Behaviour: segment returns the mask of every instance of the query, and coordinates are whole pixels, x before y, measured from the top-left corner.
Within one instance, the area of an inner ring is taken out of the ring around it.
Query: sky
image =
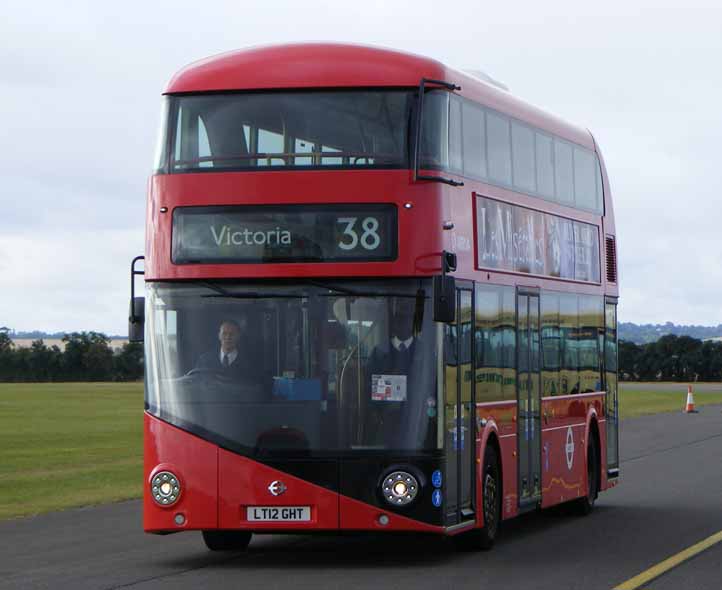
[[[229,2],[86,2],[9,3],[0,20],[0,176],[0,325],[17,330],[127,332],[130,259],[143,252],[146,189],[158,126],[161,93],[173,73],[190,62],[216,53],[261,44],[309,41],[364,43],[422,54],[460,68],[481,69],[508,85],[512,93],[593,132],[606,161],[615,205],[621,292],[619,321],[714,325],[722,323],[722,15],[722,5],[713,1],[668,2],[640,0],[516,2],[406,0]]]

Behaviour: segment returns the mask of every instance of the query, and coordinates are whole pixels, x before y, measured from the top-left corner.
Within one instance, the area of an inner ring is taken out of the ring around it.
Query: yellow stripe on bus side
[[[722,532],[721,530],[700,542],[674,555],[634,577],[615,587],[614,590],[636,590],[645,584],[658,577],[718,543],[722,542]]]

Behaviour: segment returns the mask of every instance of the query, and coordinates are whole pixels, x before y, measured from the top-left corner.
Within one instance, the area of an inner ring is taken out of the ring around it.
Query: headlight
[[[400,471],[394,471],[385,477],[382,484],[382,490],[385,500],[390,504],[396,506],[404,506],[410,504],[416,498],[419,488],[418,480],[408,472]]]
[[[154,501],[161,506],[170,506],[177,502],[181,492],[181,488],[179,480],[172,472],[166,471],[161,471],[152,478],[151,485],[151,491]]]

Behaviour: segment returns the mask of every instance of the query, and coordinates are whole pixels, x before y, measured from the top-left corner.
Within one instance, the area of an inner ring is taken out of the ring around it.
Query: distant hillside
[[[620,322],[619,327],[619,339],[641,344],[655,342],[664,335],[689,336],[701,340],[722,337],[722,324],[715,326],[677,325],[670,322],[663,324],[650,324],[638,325],[634,323]]]
[[[619,339],[639,344],[655,342],[664,335],[689,336],[700,340],[713,339],[722,339],[722,324],[715,326],[677,325],[670,322],[663,324],[648,324],[640,325],[629,322],[619,322]],[[29,342],[40,339],[47,341],[61,340],[68,332],[61,332],[49,333],[41,331],[35,331],[27,332],[10,330],[6,328],[0,328],[0,332],[5,330],[10,338],[17,341],[21,340]],[[127,335],[110,335],[106,337],[114,341],[127,341]]]

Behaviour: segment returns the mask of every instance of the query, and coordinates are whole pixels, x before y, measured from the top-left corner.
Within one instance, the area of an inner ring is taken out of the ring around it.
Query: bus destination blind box
[[[397,258],[397,210],[395,205],[386,203],[357,204],[185,207],[176,208],[173,213],[172,259],[175,264],[224,264],[301,262],[391,261]]]

